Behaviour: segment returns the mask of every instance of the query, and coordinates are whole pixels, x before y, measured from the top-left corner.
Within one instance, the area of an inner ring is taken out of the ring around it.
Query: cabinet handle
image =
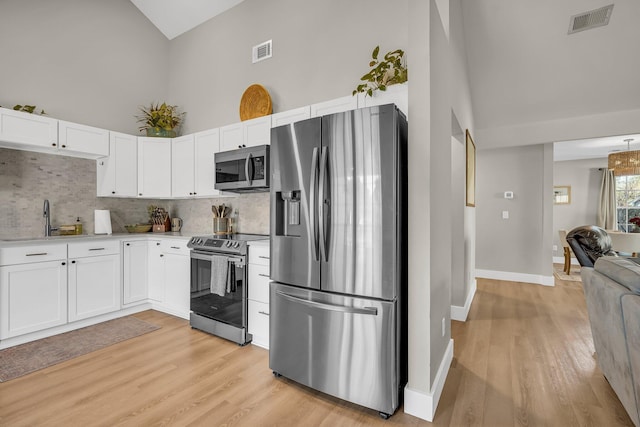
[[[142,193],[139,193],[139,196],[142,196]]]
[[[66,148],[66,144],[65,146],[64,144],[60,147],[65,148]]]
[[[270,257],[266,256],[258,256],[259,258],[264,259],[270,259]]]
[[[64,265],[62,266],[66,265],[66,262],[62,262],[61,265]]]
[[[105,250],[105,248],[103,247],[101,248],[90,248],[89,251],[96,251]]]
[[[70,262],[73,264],[74,264],[77,262],[74,260]]]
[[[112,194],[116,194],[116,192],[114,191],[112,191]]]
[[[126,246],[130,246],[130,243],[126,243]]]
[[[260,311],[259,310],[259,314],[263,314],[264,315],[269,316],[269,313],[268,312]]]
[[[194,191],[193,195],[197,195],[196,191],[195,193]]]
[[[268,275],[259,273],[258,275],[260,276],[269,278],[271,276]]]
[[[178,249],[176,250],[182,249],[180,247],[172,246],[170,247],[173,249]]]
[[[27,256],[43,256],[49,254],[45,252],[46,253],[31,253],[25,255]]]
[[[189,195],[193,195],[193,193],[191,192],[189,192]]]
[[[160,244],[160,242],[157,242],[156,245],[159,246]]]
[[[55,143],[50,144],[54,147],[58,144]]]
[[[164,257],[164,254],[160,254],[160,257]]]

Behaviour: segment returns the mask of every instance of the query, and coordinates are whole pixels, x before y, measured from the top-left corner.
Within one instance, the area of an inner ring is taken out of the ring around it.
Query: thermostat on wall
[[[513,199],[514,196],[513,191],[505,191],[504,194],[504,198],[507,199]]]

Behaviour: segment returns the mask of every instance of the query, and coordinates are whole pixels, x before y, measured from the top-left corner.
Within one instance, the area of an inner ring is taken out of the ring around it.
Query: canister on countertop
[[[78,216],[75,225],[75,234],[77,235],[81,235],[83,231],[83,226],[81,222],[79,217]]]

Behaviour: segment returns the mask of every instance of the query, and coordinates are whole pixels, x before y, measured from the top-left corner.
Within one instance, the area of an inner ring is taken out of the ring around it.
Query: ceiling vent
[[[614,5],[612,4],[607,6],[580,14],[575,15],[570,18],[570,22],[568,34],[571,34],[589,29],[607,25],[609,21],[612,11]]]
[[[269,40],[253,47],[252,50],[252,64],[272,57],[272,40]]]

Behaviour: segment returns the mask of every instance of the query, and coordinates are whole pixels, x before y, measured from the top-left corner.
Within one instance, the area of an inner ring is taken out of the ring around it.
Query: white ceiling
[[[475,124],[476,129],[487,129],[619,111],[640,109],[640,55],[636,55],[640,39],[640,25],[636,22],[640,16],[640,1],[636,0],[462,0],[465,39]],[[621,148],[623,137],[597,141],[589,140],[560,144],[559,153],[565,157],[570,150],[582,158],[605,157],[611,149]],[[612,4],[614,8],[608,25],[568,35],[569,21],[571,16]]]
[[[244,0],[130,0],[165,36],[170,40],[235,6]]]
[[[640,39],[640,26],[636,22],[640,14],[640,0],[508,0],[462,0],[465,40],[476,129],[483,129],[640,108],[640,55],[635,55]],[[244,0],[131,0],[168,39],[172,39],[242,2]],[[633,138],[640,149],[640,135],[614,137],[555,143],[554,158],[558,160],[606,157],[610,151],[627,149],[623,139]],[[568,35],[569,21],[571,16],[608,5],[613,2],[614,6],[609,25]]]

